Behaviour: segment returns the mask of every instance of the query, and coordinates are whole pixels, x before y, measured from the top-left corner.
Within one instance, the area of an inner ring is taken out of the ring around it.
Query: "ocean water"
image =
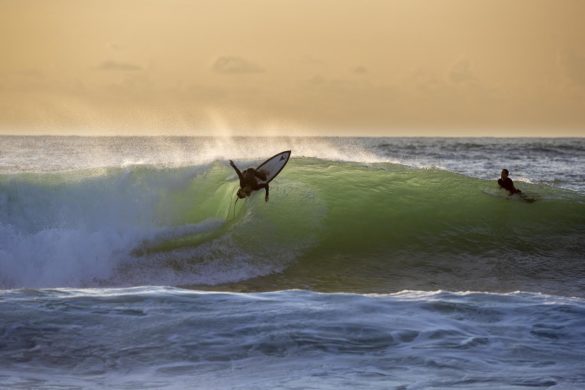
[[[405,389],[448,388],[475,389],[585,389],[585,139],[411,138],[295,138],[27,137],[0,136],[0,388],[108,388],[289,389],[332,388]],[[291,148],[291,162],[272,183],[269,203],[260,194],[234,204],[238,178],[226,162],[231,158],[242,168],[255,166],[272,155]],[[502,168],[508,168],[515,183],[533,203],[500,191],[495,183]]]

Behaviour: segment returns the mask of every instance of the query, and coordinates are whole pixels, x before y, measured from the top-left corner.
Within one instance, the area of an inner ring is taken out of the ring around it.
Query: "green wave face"
[[[7,241],[4,250],[18,260],[24,245],[45,253],[43,229],[89,241],[79,252],[122,241],[111,253],[129,255],[116,260],[113,273],[95,276],[107,284],[146,284],[166,283],[198,286],[212,285],[237,290],[258,290],[298,288],[333,291],[385,292],[406,289],[442,289],[499,291],[526,290],[554,293],[563,289],[577,295],[585,295],[585,242],[585,198],[577,193],[523,183],[515,183],[536,202],[530,203],[499,190],[495,181],[480,180],[436,169],[421,169],[386,163],[364,164],[303,158],[291,159],[283,172],[271,183],[270,201],[266,204],[263,192],[234,204],[237,179],[230,167],[220,162],[209,166],[166,169],[139,167],[128,170],[115,169],[92,174],[82,173],[36,177],[35,176],[0,177],[3,229],[19,239],[27,232],[33,245],[25,241],[17,248]],[[69,255],[67,267],[76,261],[76,253]],[[36,265],[46,259],[29,256]],[[102,263],[114,256],[105,252]]]
[[[228,235],[248,255],[266,262],[282,263],[266,276],[225,286],[230,288],[251,289],[307,287],[326,290],[384,291],[407,288],[483,288],[487,290],[531,289],[542,283],[570,280],[578,294],[583,287],[576,276],[585,274],[581,260],[585,250],[581,238],[585,232],[585,202],[583,196],[576,193],[523,183],[516,184],[536,202],[530,203],[516,196],[510,197],[493,182],[468,177],[436,169],[419,169],[393,164],[362,164],[295,158],[272,184],[270,202],[265,203],[260,193],[230,208],[236,184],[228,169],[218,165],[193,181],[187,191],[170,194],[160,212],[176,224],[194,223],[210,218],[222,218],[227,221],[219,235],[210,239],[217,240]]]

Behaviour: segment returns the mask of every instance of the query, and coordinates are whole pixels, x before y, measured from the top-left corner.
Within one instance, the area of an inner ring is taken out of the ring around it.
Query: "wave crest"
[[[186,284],[211,285],[242,282],[254,289],[297,287],[336,290],[387,291],[408,288],[439,288],[478,289],[471,284],[483,283],[486,291],[499,288],[528,289],[550,276],[564,282],[585,272],[578,258],[585,250],[581,238],[585,232],[585,200],[580,194],[522,182],[524,192],[537,194],[540,200],[530,205],[502,194],[494,182],[476,179],[437,169],[419,169],[391,163],[360,163],[296,157],[272,184],[270,203],[257,196],[233,206],[236,177],[226,163],[214,163],[178,168],[134,167],[44,175],[20,174],[0,177],[0,283],[2,287],[35,287],[157,284],[182,285]]]

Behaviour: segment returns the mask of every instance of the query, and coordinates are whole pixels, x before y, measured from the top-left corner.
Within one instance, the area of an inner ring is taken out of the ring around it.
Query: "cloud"
[[[140,71],[144,69],[141,66],[130,63],[119,62],[115,61],[108,60],[101,63],[97,68],[104,71],[121,71],[125,72],[132,71]]]
[[[472,82],[477,81],[471,69],[470,62],[466,59],[460,59],[452,65],[448,73],[449,80],[457,84],[464,83]]]
[[[216,59],[211,68],[216,72],[224,74],[248,74],[263,73],[265,70],[260,66],[245,59],[240,57],[230,56],[223,56]]]

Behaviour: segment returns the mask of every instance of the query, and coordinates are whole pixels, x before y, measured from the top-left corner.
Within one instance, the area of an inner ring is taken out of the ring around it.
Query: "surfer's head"
[[[501,173],[501,177],[503,178],[507,178],[509,175],[509,171],[506,169],[502,169]]]
[[[251,192],[252,192],[250,187],[249,186],[245,186],[245,187],[239,189],[237,193],[238,198],[242,199],[246,197],[250,196]]]

